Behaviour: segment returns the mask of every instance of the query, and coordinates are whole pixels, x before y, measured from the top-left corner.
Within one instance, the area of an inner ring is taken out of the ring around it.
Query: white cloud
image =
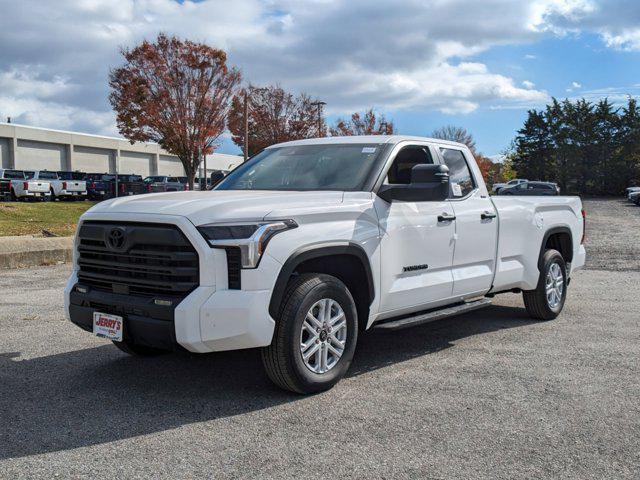
[[[73,125],[80,129],[103,132],[113,128],[113,116],[107,101],[107,80],[109,68],[120,64],[119,46],[131,46],[162,31],[210,44],[228,50],[230,62],[242,68],[245,79],[258,84],[279,83],[292,91],[305,91],[328,102],[328,111],[341,114],[374,105],[381,109],[432,109],[447,113],[470,113],[485,104],[500,108],[525,108],[546,101],[548,94],[527,80],[519,82],[474,60],[474,56],[495,46],[531,42],[548,35],[564,35],[584,30],[598,33],[606,44],[614,48],[633,49],[640,43],[638,8],[632,0],[610,0],[627,7],[626,16],[614,15],[594,0],[538,0],[518,3],[511,0],[433,0],[426,2],[372,2],[368,0],[218,0],[177,2],[173,0],[60,0],[56,2],[25,1],[4,3],[0,23],[0,111],[34,122]]]
[[[582,86],[579,82],[573,81],[572,81],[570,86],[567,88],[566,89],[567,92],[572,92],[576,90],[578,90],[582,88]]]

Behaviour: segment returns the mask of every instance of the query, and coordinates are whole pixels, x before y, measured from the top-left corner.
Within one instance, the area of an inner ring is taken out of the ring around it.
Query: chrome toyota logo
[[[125,231],[121,228],[112,228],[109,232],[107,238],[107,242],[109,247],[115,250],[119,250],[123,248],[125,244],[126,240]]]

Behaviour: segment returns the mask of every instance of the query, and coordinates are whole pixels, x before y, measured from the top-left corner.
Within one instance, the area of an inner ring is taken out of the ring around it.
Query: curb
[[[43,237],[21,236],[12,236],[8,237],[0,237],[0,269],[9,269],[33,266],[47,265],[70,262],[72,258],[73,244],[73,237]]]

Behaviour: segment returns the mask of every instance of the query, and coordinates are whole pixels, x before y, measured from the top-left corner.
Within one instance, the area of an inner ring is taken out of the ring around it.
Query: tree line
[[[594,103],[583,99],[575,101],[554,99],[542,110],[530,110],[522,128],[518,132],[511,150],[507,156],[518,176],[534,180],[544,180],[558,183],[562,192],[591,195],[616,195],[622,193],[627,186],[640,184],[640,109],[635,99],[629,98],[625,107],[616,107],[607,98]]]
[[[320,107],[324,104],[304,93],[297,95],[291,94],[278,85],[241,87],[242,76],[239,70],[229,65],[225,51],[203,44],[160,33],[155,41],[145,41],[131,49],[123,49],[124,65],[111,70],[109,77],[110,92],[109,100],[116,113],[116,123],[121,134],[131,141],[154,141],[181,160],[191,188],[202,159],[215,150],[226,128],[230,131],[234,142],[249,157],[271,145],[286,141],[330,135],[360,135],[393,134],[395,130],[394,124],[370,109],[362,113],[356,112],[346,119],[338,119],[333,126],[327,126]]]

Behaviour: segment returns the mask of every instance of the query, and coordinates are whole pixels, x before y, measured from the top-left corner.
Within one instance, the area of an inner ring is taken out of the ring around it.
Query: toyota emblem
[[[120,250],[124,247],[126,240],[125,231],[121,228],[112,228],[109,232],[107,238],[107,242],[110,248],[116,250]]]

